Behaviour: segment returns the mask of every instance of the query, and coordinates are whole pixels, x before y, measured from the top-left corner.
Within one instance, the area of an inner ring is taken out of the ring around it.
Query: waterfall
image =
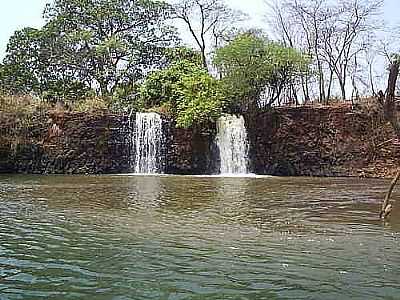
[[[134,147],[132,161],[131,165],[135,173],[140,174],[158,174],[163,173],[164,165],[164,161],[163,157],[164,153],[163,148],[165,144],[165,138],[162,127],[162,121],[161,116],[155,113],[136,113],[135,124],[134,124],[132,140]]]
[[[216,140],[220,155],[220,174],[248,174],[248,151],[249,147],[244,119],[242,116],[239,117],[227,115],[218,119],[217,124],[217,135]]]

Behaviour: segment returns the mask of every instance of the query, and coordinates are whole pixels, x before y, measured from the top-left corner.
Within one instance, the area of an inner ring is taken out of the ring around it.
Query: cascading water
[[[163,148],[165,144],[165,136],[163,132],[161,116],[155,113],[136,113],[134,129],[134,133],[132,137],[134,146],[134,159],[132,159],[132,168],[134,168],[134,172],[138,174],[159,174],[163,173],[164,165],[163,152]]]
[[[217,124],[217,135],[216,140],[220,155],[220,174],[248,174],[248,155],[249,145],[247,137],[247,132],[245,126],[244,118],[241,116],[239,117],[227,115],[218,119]]]

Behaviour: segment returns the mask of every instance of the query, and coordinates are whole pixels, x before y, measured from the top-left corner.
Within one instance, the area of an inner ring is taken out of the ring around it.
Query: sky
[[[45,5],[49,0],[1,0],[0,21],[0,60],[4,57],[8,41],[10,37],[15,31],[29,26],[30,27],[40,28],[44,23],[42,16]],[[267,12],[267,8],[263,0],[228,0],[227,3],[232,7],[246,12],[250,17],[250,27],[260,27],[263,23],[263,17]],[[393,25],[400,24],[400,18],[399,14],[400,8],[400,0],[385,0],[384,16],[385,21]]]

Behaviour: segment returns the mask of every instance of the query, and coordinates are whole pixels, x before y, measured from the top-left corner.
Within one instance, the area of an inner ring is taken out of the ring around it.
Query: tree
[[[233,10],[226,6],[223,0],[180,0],[182,1],[174,5],[174,14],[176,18],[182,20],[186,26],[190,34],[193,38],[202,56],[202,63],[205,69],[208,69],[207,57],[208,43],[214,38],[216,46],[220,38],[234,26],[234,24],[241,20],[243,13]]]
[[[359,0],[342,0],[335,9],[331,9],[330,13],[328,26],[321,28],[322,34],[322,45],[321,49],[324,60],[328,65],[331,72],[335,74],[338,81],[341,93],[342,99],[346,100],[346,85],[350,79],[349,72],[350,67],[357,67],[352,63],[357,61],[357,57],[360,52],[364,51],[370,46],[369,37],[370,32],[374,30],[375,25],[370,22],[371,18],[377,13],[382,5],[382,1],[363,2]],[[328,100],[331,92],[329,86],[328,95]]]
[[[167,67],[169,63],[170,64],[178,62],[184,60],[200,66],[202,65],[202,57],[200,52],[187,47],[181,46],[177,47],[168,48],[165,50],[165,54],[167,62]]]
[[[168,67],[162,70],[151,73],[146,79],[140,89],[141,100],[144,108],[152,108],[168,104],[171,113],[176,114],[177,110],[177,100],[179,97],[177,85],[179,87],[183,77],[197,73],[201,67],[194,63],[184,60],[180,60],[175,62],[174,62]]]
[[[392,58],[389,68],[389,75],[387,87],[385,94],[381,91],[378,92],[378,100],[381,105],[383,109],[385,119],[390,123],[395,133],[398,140],[400,140],[400,119],[398,113],[398,109],[396,103],[396,83],[398,78],[400,65],[400,56],[395,54]],[[392,182],[390,186],[389,190],[383,202],[382,207],[380,213],[380,218],[385,218],[391,213],[392,207],[390,203],[390,197],[394,187],[397,183],[400,178],[400,169]]]
[[[379,0],[342,0],[334,2],[327,0],[297,0],[289,1],[283,0],[272,4],[274,14],[269,19],[280,39],[291,46],[302,50],[313,58],[315,72],[317,76],[319,102],[328,102],[334,89],[335,82],[337,82],[342,99],[346,99],[346,85],[351,83],[356,90],[355,81],[357,76],[350,76],[358,70],[360,53],[371,47],[373,36],[378,26],[375,17],[379,14],[383,1]],[[306,99],[310,93],[308,81],[303,80],[303,89]]]
[[[215,56],[214,63],[223,75],[222,81],[226,86],[226,90],[230,92],[230,97],[234,104],[238,105],[241,110],[254,110],[260,107],[267,107],[278,101],[284,88],[298,79],[298,75],[307,70],[309,60],[306,56],[292,48],[286,47],[274,42],[269,41],[263,37],[259,37],[252,34],[242,34],[226,46],[217,50]]]
[[[30,91],[40,91],[40,86],[41,76],[38,74],[40,69],[38,61],[40,44],[40,31],[33,28],[25,28],[25,29],[18,31],[11,37],[7,47],[7,56],[5,57],[1,75],[2,85],[12,93],[26,93]]]
[[[381,105],[382,106],[385,118],[391,125],[396,135],[400,140],[400,119],[397,111],[398,111],[396,103],[396,85],[399,73],[400,63],[400,56],[396,55],[392,57],[389,68],[389,75],[387,87],[385,94],[381,91],[378,92],[378,100]]]
[[[181,60],[171,64],[168,68],[154,72],[147,78],[140,89],[142,102],[145,108],[152,108],[163,107],[167,109],[169,114],[176,118],[177,126],[185,128],[201,126],[202,124],[214,121],[221,115],[224,107],[224,94],[220,82],[208,74],[208,73],[202,66],[187,60]]]
[[[75,0],[56,0],[53,5],[48,5],[45,14],[48,19],[58,21],[65,29],[72,43],[83,54],[82,61],[89,67],[86,71],[90,80],[95,81],[102,95],[110,95],[119,85],[130,84],[141,78],[146,71],[153,68],[161,59],[164,48],[168,46],[175,41],[175,33],[173,29],[165,24],[171,13],[168,5],[164,2],[145,0],[139,1],[111,0],[89,0],[85,1]]]
[[[176,39],[175,30],[166,24],[166,20],[170,17],[171,11],[169,5],[163,2],[147,0],[136,1],[130,0],[56,0],[51,4],[46,5],[45,14],[47,23],[42,30],[28,28],[16,33],[10,41],[5,61],[5,65],[12,71],[17,71],[18,78],[23,78],[23,82],[13,81],[18,86],[26,86],[26,90],[33,90],[41,93],[58,87],[79,85],[94,89],[98,95],[111,96],[124,87],[128,88],[143,78],[147,71],[158,67],[163,60],[165,47],[173,45]]]
[[[71,56],[77,65],[79,62],[74,55],[69,54],[70,50],[65,47],[61,47],[63,44],[63,37],[56,29],[53,23],[49,23],[40,30],[32,28],[25,28],[16,32],[10,39],[7,48],[7,54],[4,60],[4,71],[2,76],[4,84],[10,92],[22,94],[31,93],[42,96],[47,99],[63,98],[64,99],[75,99],[84,95],[89,89],[84,83],[79,81],[80,77],[77,73],[71,66]]]
[[[179,96],[178,103],[177,125],[180,127],[187,128],[194,125],[197,126],[210,122],[215,122],[222,114],[224,107],[224,93],[219,81],[209,75],[207,72],[198,70],[198,72],[194,73],[190,76],[184,76],[181,81],[178,91]]]
[[[279,35],[281,40],[285,43],[289,44],[290,47],[294,47],[300,49],[309,56],[313,58],[313,73],[317,75],[319,101],[321,102],[326,99],[325,82],[325,76],[323,62],[319,51],[318,44],[321,38],[319,29],[327,20],[323,10],[323,4],[325,0],[313,0],[309,1],[301,0],[287,1],[276,1],[271,5],[275,14],[270,18],[270,22],[275,30]],[[306,102],[310,99],[311,91],[309,73],[302,80],[302,88]]]
[[[266,1],[265,2],[268,6],[271,14],[266,16],[268,22],[273,31],[277,35],[277,39],[284,45],[288,47],[302,49],[302,51],[312,57],[312,53],[311,38],[306,30],[303,31],[304,27],[304,23],[291,18],[287,3],[283,1]],[[305,104],[310,100],[310,85],[311,73],[305,73],[300,78],[301,86]]]

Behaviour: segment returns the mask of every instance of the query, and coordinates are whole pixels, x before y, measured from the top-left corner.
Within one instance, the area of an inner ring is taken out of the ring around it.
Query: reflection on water
[[[137,208],[146,209],[146,210],[159,207],[161,194],[164,189],[161,181],[160,177],[156,176],[148,176],[150,177],[142,176],[135,177],[136,181],[134,185],[132,185],[128,195],[127,194],[126,200],[129,208],[133,209]]]
[[[378,220],[377,212],[388,182],[376,180],[283,178],[251,178],[126,176],[74,177],[60,176],[50,177],[2,176],[0,180],[0,299],[398,299],[400,294],[400,247],[399,243],[400,221],[400,205],[396,206],[391,219],[385,224]]]

